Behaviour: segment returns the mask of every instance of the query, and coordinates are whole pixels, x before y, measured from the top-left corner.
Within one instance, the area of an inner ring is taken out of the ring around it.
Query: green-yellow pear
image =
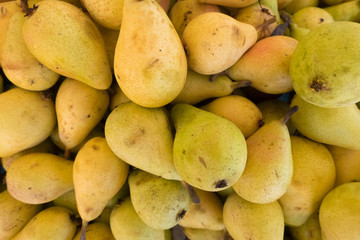
[[[174,5],[172,7],[169,13],[169,17],[174,27],[179,35],[180,36],[182,36],[184,30],[188,23],[195,17],[203,13],[208,12],[220,12],[220,10],[219,6],[211,4],[201,3],[197,0],[185,0],[183,1],[176,1]]]
[[[309,218],[318,208],[325,195],[333,188],[335,180],[335,165],[331,154],[324,144],[315,142],[303,137],[295,136],[291,136],[291,147],[293,163],[293,174],[291,182],[285,194],[278,200],[283,210],[285,222],[286,225],[291,226],[299,226],[305,223]]]
[[[200,3],[205,3],[218,5],[223,6],[236,8],[240,8],[248,6],[258,1],[256,0],[220,0],[199,0]]]
[[[108,57],[110,67],[113,73],[114,63],[114,58],[116,45],[118,38],[119,34],[119,30],[110,29],[105,27],[99,26],[98,27],[99,29],[103,38],[107,55]]]
[[[88,85],[97,89],[106,89],[110,87],[112,80],[112,74],[102,36],[92,19],[79,8],[67,2],[61,1],[44,0],[39,2],[26,19],[23,26],[23,34],[26,46],[37,60],[47,67],[61,75],[81,81]]]
[[[73,167],[73,179],[76,202],[78,211],[83,221],[83,228],[85,228],[87,223],[93,220],[99,216],[111,198],[114,197],[124,184],[128,175],[129,165],[123,161],[112,152],[104,138],[100,137],[95,137],[86,142],[76,155]]]
[[[293,163],[291,151],[291,144],[289,132],[286,125],[287,121],[290,117],[297,109],[296,107],[290,109],[284,117],[266,124],[260,128],[251,136],[246,141],[248,154],[246,166],[243,173],[238,180],[233,186],[233,188],[237,194],[246,200],[255,203],[269,203],[279,199],[286,191],[290,184],[293,174]]]
[[[358,65],[360,57],[360,24],[347,21],[336,21],[314,28],[311,32],[304,36],[295,49],[291,58],[290,65],[290,74],[295,92],[306,101],[313,104],[321,107],[332,108],[340,107],[358,102],[360,99],[359,90],[360,92],[360,69]]]
[[[334,5],[339,4],[344,2],[348,2],[350,0],[320,0],[320,2],[325,4],[328,5]]]
[[[354,1],[349,1],[330,6],[324,7],[324,11],[325,10],[332,16],[335,21],[349,21],[360,22],[360,2],[357,0],[352,0]]]
[[[317,210],[311,215],[305,223],[298,227],[288,227],[288,231],[290,234],[293,240],[322,240],[319,219],[319,211]]]
[[[0,193],[0,207],[1,211],[0,214],[0,240],[6,240],[10,239],[20,231],[27,223],[32,217],[42,210],[43,206],[38,204],[28,204],[17,200],[11,196],[7,190]]]
[[[319,0],[294,0],[290,2],[283,10],[290,14],[294,14],[295,13],[301,9],[305,7],[315,7],[319,5]]]
[[[44,93],[25,90],[20,88],[14,88],[0,94],[0,157],[9,156],[16,153],[39,144],[49,137],[56,124],[55,106],[53,100]]]
[[[293,1],[295,0],[277,0],[278,5],[278,9],[282,9],[284,8]]]
[[[114,69],[116,79],[121,89],[131,100],[139,105],[146,107],[161,107],[171,102],[181,91],[185,83],[187,70],[187,62],[185,52],[180,39],[168,16],[161,6],[156,1],[146,0],[141,1],[133,0],[124,0],[123,18],[119,37],[115,48]]]
[[[291,57],[298,43],[296,39],[289,37],[279,35],[281,36],[271,36],[258,41],[233,65],[227,70],[228,74],[230,78],[237,81],[242,80],[247,80],[251,82],[251,86],[262,92],[270,94],[280,94],[289,92],[293,89],[289,71],[289,66]]]
[[[360,182],[352,182],[350,183],[345,183],[335,188],[328,193],[323,200],[320,206],[319,214],[319,218],[321,230],[322,238],[324,240],[342,239],[351,240],[355,240],[359,239],[360,235],[360,230],[359,226],[360,222],[360,203],[359,199],[360,193]]]
[[[224,204],[223,214],[225,226],[229,233],[234,239],[239,240],[257,239],[278,240],[283,239],[284,231],[284,218],[280,204],[276,201],[264,204],[258,204],[247,201],[239,196],[235,193],[232,193],[226,200]]]
[[[107,91],[93,88],[88,85],[74,79],[66,78],[61,84],[57,92],[55,102],[55,106],[57,118],[59,137],[66,149],[72,149],[81,143],[100,121],[108,109],[109,101],[109,95]]]
[[[173,136],[167,110],[163,107],[159,108],[147,108],[140,106],[135,103],[130,101],[119,105],[110,113],[105,123],[105,137],[112,151],[126,162],[135,167],[167,179],[173,179],[182,180],[175,168],[173,157]]]
[[[72,190],[68,191],[52,201],[52,204],[55,206],[61,206],[70,209],[74,214],[74,215],[78,217],[79,215],[76,203],[75,192],[73,188]]]
[[[207,75],[216,74],[224,71],[233,65],[257,40],[257,31],[252,25],[240,22],[228,15],[218,12],[207,12],[197,16],[190,21],[185,28],[182,35],[182,40],[187,56],[189,68],[201,74]]]
[[[115,83],[111,86],[110,91],[110,100],[109,107],[110,111],[112,111],[119,105],[126,102],[130,101],[130,100],[123,92],[120,88],[118,84],[116,83]]]
[[[23,25],[25,21],[24,13],[20,12],[16,12],[11,18],[7,29],[6,36],[2,49],[1,64],[4,73],[8,79],[10,81],[17,86],[27,90],[38,91],[43,91],[53,86],[59,78],[59,75],[46,67],[42,64],[30,53],[25,44],[23,37]]]
[[[155,240],[153,239],[162,240],[166,240],[165,231],[161,229],[156,229],[149,226],[142,221],[136,212],[129,197],[121,200],[116,204],[111,212],[110,220],[110,224],[111,230],[116,240],[117,239],[138,240],[138,239],[147,240]]]
[[[184,228],[197,228],[213,230],[222,230],[225,228],[223,220],[223,203],[216,194],[217,193],[205,191],[194,188],[195,191],[200,198],[200,202],[198,203],[191,202],[190,205],[185,214],[178,224]]]
[[[68,209],[63,207],[53,206],[55,207],[49,207],[41,211],[32,218],[18,234],[11,238],[13,240],[32,240],[37,239],[68,240],[72,240],[75,234],[76,230],[76,226],[75,219],[72,212]]]
[[[317,7],[306,7],[301,9],[295,13],[291,16],[291,21],[296,24],[299,28],[300,27],[312,30],[318,27],[323,24],[329,23],[334,21],[333,17],[325,10],[323,8]]]
[[[14,161],[9,168],[6,175],[7,188],[10,194],[16,199],[25,203],[34,204],[40,204],[50,202],[63,194],[73,189],[73,161],[67,160],[54,154],[46,153],[29,153],[29,154],[22,156]]]
[[[166,230],[171,228],[178,224],[186,212],[189,207],[191,200],[187,190],[181,182],[177,180],[168,180],[138,169],[131,172],[128,178],[131,201],[136,212],[143,222],[147,225],[153,228]]]
[[[99,222],[95,222],[88,225],[86,233],[86,240],[115,240],[115,239],[111,231],[110,226],[104,223]],[[78,231],[72,240],[80,240],[81,235],[81,231]]]
[[[227,95],[229,96],[220,97],[215,99],[209,103],[199,108],[210,112],[227,119],[232,122],[240,129],[244,136],[246,138],[250,137],[253,133],[261,127],[263,123],[263,119],[262,114],[259,108],[251,101],[245,97],[237,95]]]
[[[335,187],[345,183],[350,182],[360,182],[360,150],[353,150],[333,145],[327,145],[328,148],[333,158],[335,164],[336,172]]]
[[[85,8],[94,21],[95,21],[103,26],[107,28],[118,30],[120,29],[122,19],[124,0],[104,0],[100,1],[94,0],[81,0],[82,3]]]
[[[291,102],[291,106],[298,105],[300,110],[292,116],[292,122],[297,130],[302,134],[310,139],[318,142],[356,150],[360,150],[360,128],[359,124],[360,118],[360,112],[356,104],[353,104],[337,108],[323,108],[309,103],[300,98],[298,95],[295,95]]]
[[[245,139],[239,128],[233,123],[226,119],[188,104],[176,104],[171,111],[171,117],[176,129],[173,149],[173,153],[175,166],[179,174],[186,182],[195,187],[207,191],[219,191],[231,187],[239,178],[243,172],[246,164],[247,152]]]
[[[228,235],[228,234],[226,230],[214,230],[206,229],[188,228],[184,228],[183,230],[187,238],[188,238],[192,240],[205,240],[203,239],[210,240],[220,240],[227,239]]]

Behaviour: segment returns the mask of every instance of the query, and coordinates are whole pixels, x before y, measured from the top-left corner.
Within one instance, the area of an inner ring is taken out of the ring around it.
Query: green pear
[[[184,232],[187,238],[188,238],[192,240],[205,240],[203,239],[210,240],[219,240],[228,239],[228,234],[226,230],[214,230],[206,229],[188,228],[184,228]]]
[[[256,0],[240,0],[242,1],[236,0],[199,0],[200,3],[205,3],[217,5],[229,7],[240,8],[248,6],[258,1]]]
[[[292,122],[298,131],[305,136],[315,141],[326,144],[333,145],[356,150],[360,150],[360,129],[359,125],[360,117],[360,112],[355,103],[353,104],[337,108],[322,108],[307,102],[297,95],[295,95],[291,102],[291,106],[298,105],[300,110],[292,116]]]
[[[290,63],[290,74],[295,92],[306,101],[318,106],[328,108],[334,108],[343,106],[358,102],[360,99],[359,90],[360,92],[360,69],[357,64],[360,60],[360,42],[357,40],[360,39],[360,24],[347,21],[340,21],[322,25],[314,29],[301,40],[294,51]]]
[[[134,208],[130,198],[128,197],[116,204],[111,212],[110,220],[110,224],[111,230],[115,238],[116,239],[139,240],[137,239],[147,240],[151,240],[155,239],[162,240],[166,240],[165,235],[165,231],[161,229],[156,229],[149,226],[142,221],[136,212]]]
[[[251,82],[251,86],[262,92],[270,94],[280,94],[289,92],[293,89],[289,71],[289,66],[291,57],[298,43],[297,39],[285,36],[271,36],[258,41],[234,64],[227,71],[230,78],[237,81],[242,80],[247,80]],[[262,58],[258,58],[261,54]]]
[[[284,117],[266,124],[260,128],[251,136],[246,141],[248,154],[246,166],[243,173],[238,180],[233,186],[233,188],[237,194],[246,200],[255,203],[263,204],[272,202],[279,199],[286,191],[290,185],[293,174],[293,162],[291,150],[291,144],[289,132],[286,125],[287,121],[290,117],[297,109],[296,107],[290,109]]]
[[[323,24],[334,22],[333,18],[327,11],[322,8],[318,7],[306,7],[301,9],[295,13],[291,16],[291,21],[296,24],[297,24],[298,27],[305,28],[311,30],[315,29]]]
[[[257,239],[278,240],[283,239],[284,231],[284,218],[280,204],[276,201],[263,204],[252,203],[242,198],[235,193],[232,193],[226,200],[224,204],[223,214],[225,226],[228,231],[233,238],[239,240]]]
[[[22,156],[14,161],[9,168],[6,175],[7,188],[10,194],[16,199],[25,203],[34,204],[40,204],[50,202],[63,194],[73,189],[73,161],[67,160],[54,154],[46,153],[29,153],[29,154]]]
[[[54,240],[72,240],[75,234],[76,230],[76,226],[75,219],[72,212],[68,209],[63,207],[56,207],[50,207],[43,210],[34,216],[25,226],[19,233],[12,238],[12,240],[51,239]]]
[[[354,0],[352,1],[348,1],[334,5],[325,7],[323,9],[327,11],[332,16],[335,21],[348,21],[359,22],[360,20],[360,3],[358,0]]]
[[[296,227],[288,227],[288,231],[290,234],[293,240],[322,240],[319,219],[319,211],[317,210],[311,215],[305,223],[300,226]]]
[[[233,65],[257,40],[257,31],[252,25],[240,22],[228,15],[218,12],[207,12],[197,16],[190,21],[185,28],[182,35],[182,39],[187,56],[189,68],[201,74],[207,75],[216,74],[224,71]]]
[[[319,0],[294,0],[290,2],[283,10],[290,14],[294,14],[295,13],[301,9],[307,7],[315,7],[319,5]]]
[[[110,226],[104,223],[99,222],[95,222],[88,225],[86,235],[86,240],[115,240],[115,239],[111,231]],[[81,235],[81,231],[78,231],[72,240],[80,240]]]
[[[0,213],[0,239],[3,240],[11,239],[15,235],[23,228],[32,217],[42,210],[43,206],[38,204],[28,204],[17,200],[11,196],[7,190],[0,193],[0,209],[2,209]]]
[[[239,128],[233,123],[226,119],[188,104],[176,104],[171,111],[171,117],[176,129],[176,133],[174,141],[173,152],[175,166],[179,174],[188,184],[205,191],[219,191],[231,187],[240,177],[246,165],[247,153],[245,138]]]
[[[115,48],[114,69],[116,79],[120,87],[125,94],[131,100],[139,105],[146,107],[161,107],[171,102],[181,91],[185,83],[187,70],[187,62],[185,52],[180,39],[168,16],[161,6],[156,1],[146,0],[141,1],[133,0],[124,0],[123,18],[119,37]]]
[[[336,170],[332,156],[328,149],[322,143],[315,142],[303,137],[295,136],[290,136],[293,165],[293,174],[291,182],[284,195],[278,200],[283,210],[285,222],[286,225],[291,226],[300,226],[306,222],[309,218],[318,208],[323,198],[334,186]]]
[[[360,190],[360,182],[353,182],[349,183],[345,183],[335,188],[328,193],[323,200],[320,206],[319,214],[319,218],[321,230],[322,238],[324,240],[337,239],[341,239],[354,240],[359,239],[360,233],[359,222],[360,224],[360,204],[359,200]]]
[[[89,86],[88,85],[74,79],[66,78],[61,84],[56,94],[55,105],[57,118],[59,137],[66,149],[71,149],[79,145],[101,120],[108,109],[109,101],[109,96],[107,91],[103,90],[99,90]]]
[[[56,124],[56,120],[55,109],[53,100],[44,93],[25,90],[20,88],[14,88],[0,94],[0,157],[5,157],[35,146],[39,144],[49,137]]]
[[[147,225],[153,228],[166,230],[171,228],[178,224],[179,222],[186,213],[191,201],[187,190],[181,182],[177,180],[168,180],[138,169],[131,172],[128,178],[131,201],[136,212],[143,222]]]
[[[61,1],[44,0],[39,2],[37,6],[33,9],[25,21],[23,27],[23,34],[26,46],[36,59],[45,66],[61,75],[81,81],[88,85],[97,89],[106,89],[110,87],[112,80],[112,75],[103,39],[101,34],[91,18],[79,8],[67,2]]]
[[[120,105],[111,112],[105,123],[105,137],[112,151],[127,163],[135,167],[156,175],[169,179],[173,179],[182,180],[175,168],[173,157],[173,136],[168,114],[165,108],[147,108],[140,106],[131,101]]]

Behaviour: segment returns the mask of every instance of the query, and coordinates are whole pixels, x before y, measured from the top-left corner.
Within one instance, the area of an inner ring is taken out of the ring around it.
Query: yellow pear
[[[42,210],[43,206],[38,204],[28,204],[17,200],[11,196],[7,190],[0,193],[0,209],[2,209],[0,213],[0,240],[6,240],[10,239],[20,231],[27,223],[32,217]]]
[[[61,206],[69,209],[73,212],[76,217],[80,216],[79,215],[76,203],[75,192],[73,188],[72,190],[68,191],[52,201],[52,204],[55,206]]]
[[[73,161],[67,160],[54,154],[46,153],[30,153],[15,160],[10,166],[6,175],[7,188],[10,194],[16,199],[25,203],[34,204],[40,204],[50,202],[63,194],[73,189]]]
[[[63,207],[56,207],[50,207],[43,210],[33,217],[18,234],[13,237],[12,240],[26,240],[41,239],[64,240],[72,240],[75,234],[76,230],[76,226],[75,219],[72,212],[68,209]]]
[[[325,195],[333,188],[335,179],[335,165],[331,154],[327,148],[323,144],[315,142],[303,137],[295,136],[290,136],[293,164],[293,174],[291,182],[285,194],[278,200],[283,210],[285,222],[286,225],[291,226],[299,226],[305,223],[308,219],[318,208]]]
[[[49,137],[56,124],[55,106],[53,100],[44,93],[25,90],[20,88],[14,88],[0,94],[0,157],[5,157],[35,146],[39,144]]]
[[[233,193],[225,201],[223,210],[223,214],[225,226],[229,233],[234,239],[239,240],[257,239],[278,240],[283,239],[284,231],[284,218],[280,204],[276,201],[263,204],[252,203],[242,198],[235,193]]]
[[[103,38],[109,62],[110,67],[113,73],[114,67],[114,60],[115,50],[119,34],[119,30],[110,29],[105,27],[99,26],[98,27],[99,29]]]
[[[305,223],[300,226],[296,227],[288,227],[288,231],[290,234],[293,240],[322,240],[319,219],[319,211],[317,210],[311,215]]]
[[[66,78],[61,84],[57,92],[55,102],[59,135],[61,142],[65,145],[66,149],[71,149],[79,145],[101,120],[107,110],[109,103],[109,96],[107,91],[96,89],[74,79]]]
[[[351,0],[353,1],[348,1],[334,5],[325,7],[324,8],[333,18],[336,21],[350,21],[359,22],[360,20],[360,5],[358,1],[356,0]]]
[[[360,203],[359,199],[360,191],[360,182],[353,182],[349,183],[345,183],[331,190],[325,197],[321,203],[319,213],[319,218],[321,230],[322,238],[324,240],[343,239],[350,240],[354,240],[359,239],[360,234],[360,230],[359,226],[360,222]]]
[[[205,240],[203,239],[210,240],[221,240],[228,239],[228,234],[226,230],[214,230],[206,229],[188,228],[184,228],[184,230],[183,230],[187,238],[191,239],[192,240]]]
[[[39,2],[26,19],[23,28],[23,34],[26,46],[38,61],[55,72],[61,75],[81,81],[88,85],[97,89],[106,89],[110,87],[112,80],[112,74],[102,36],[92,19],[79,8],[67,2],[61,1],[44,0]]]
[[[314,7],[318,6],[320,1],[318,0],[294,0],[290,2],[283,10],[289,13],[289,14],[293,14],[300,10],[301,9],[307,7]]]
[[[256,0],[240,0],[242,1],[236,0],[199,0],[200,3],[205,3],[218,5],[223,6],[236,8],[240,8],[248,6],[258,1]]]
[[[115,83],[111,86],[110,91],[110,100],[109,107],[110,111],[112,111],[119,105],[126,102],[130,101],[130,100],[123,92],[120,88],[118,84],[116,83]]]
[[[129,99],[141,106],[148,107],[161,107],[171,102],[181,91],[185,83],[187,70],[187,63],[185,53],[180,38],[163,8],[156,1],[146,0],[142,1],[132,0],[125,0],[124,5],[123,18],[119,36],[115,51],[114,66],[114,70],[117,82],[122,90]]]
[[[1,65],[5,75],[13,84],[24,89],[35,91],[40,91],[45,90],[53,86],[57,82],[59,75],[43,65],[30,53],[25,44],[22,31],[25,20],[24,13],[20,12],[16,12],[11,18],[8,27],[5,40],[3,45],[1,59]]]
[[[95,222],[88,225],[86,233],[86,240],[115,240],[115,239],[111,231],[110,226],[104,223],[99,222]],[[80,240],[81,235],[81,231],[78,231],[74,237],[73,240]]]

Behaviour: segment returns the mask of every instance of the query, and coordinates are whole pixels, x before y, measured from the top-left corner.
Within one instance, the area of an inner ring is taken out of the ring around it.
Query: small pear
[[[2,209],[0,213],[0,239],[3,240],[11,239],[15,235],[23,228],[32,217],[42,210],[43,206],[38,204],[28,204],[17,200],[11,196],[7,190],[0,193],[0,209]]]
[[[352,105],[336,108],[324,108],[308,103],[297,95],[295,95],[291,102],[291,106],[298,105],[300,110],[292,116],[292,122],[299,132],[310,139],[322,143],[338,146],[355,150],[360,150],[360,129],[359,125],[360,117],[360,112],[356,104],[350,104]]]
[[[233,188],[237,194],[246,200],[255,203],[269,203],[279,199],[286,191],[290,184],[293,174],[293,165],[290,136],[286,124],[288,118],[298,109],[295,107],[290,109],[284,117],[266,124],[259,129],[249,138],[246,141],[248,153],[247,161],[245,169],[238,181],[233,186]]]
[[[52,201],[63,194],[73,189],[73,161],[67,160],[54,154],[46,153],[30,153],[15,160],[10,166],[6,175],[7,188],[10,194],[16,199],[25,203],[34,204],[40,204]]]
[[[248,6],[258,1],[256,0],[240,0],[242,1],[234,0],[199,0],[200,3],[205,3],[217,5],[223,6],[236,8],[240,8]]]
[[[102,36],[92,19],[79,8],[69,3],[62,1],[45,0],[39,2],[34,9],[30,9],[30,12],[23,26],[23,34],[26,46],[36,59],[47,67],[61,75],[78,80],[88,85],[97,89],[106,89],[110,87],[112,80],[111,70]]]
[[[89,86],[88,85],[74,79],[66,78],[61,84],[57,92],[55,102],[59,135],[61,142],[65,145],[66,149],[72,149],[81,143],[100,121],[108,109],[109,101],[109,94],[104,90],[99,90]]]
[[[43,210],[33,217],[18,234],[13,237],[12,240],[26,240],[41,239],[64,240],[72,240],[75,234],[76,230],[76,226],[75,219],[72,212],[68,209],[63,207],[56,207],[50,207]]]
[[[355,0],[351,0],[353,1],[348,1],[334,5],[325,7],[323,9],[327,11],[332,16],[335,21],[348,21],[359,22],[360,20],[360,6],[359,1]]]
[[[116,239],[139,240],[137,239],[148,240],[155,240],[153,239],[162,240],[166,240],[165,235],[165,231],[160,229],[155,229],[145,224],[140,218],[136,212],[129,197],[127,197],[115,205],[111,213],[110,220],[110,224],[111,230],[115,238]]]
[[[173,149],[173,153],[175,166],[179,174],[188,184],[205,191],[219,191],[231,187],[240,177],[245,167],[247,156],[246,144],[244,136],[238,127],[230,121],[214,114],[187,104],[176,104],[171,111],[171,117],[176,129]]]
[[[35,146],[39,144],[49,137],[56,124],[56,120],[55,109],[53,100],[47,97],[44,93],[25,90],[20,88],[14,88],[0,94],[0,157],[5,157]]]
[[[257,239],[278,240],[283,239],[284,231],[284,218],[280,204],[276,201],[264,204],[258,204],[247,201],[239,196],[235,193],[232,193],[226,200],[224,204],[223,214],[225,226],[228,231],[233,238],[239,240]]]
[[[165,108],[147,108],[140,106],[131,101],[120,105],[111,112],[105,123],[105,137],[112,151],[127,163],[135,167],[156,175],[169,179],[173,179],[182,180],[175,168],[173,157],[173,136],[168,114]]]
[[[123,19],[119,36],[115,51],[114,66],[115,77],[121,89],[130,100],[140,105],[146,107],[161,107],[171,102],[181,91],[185,83],[187,70],[187,62],[184,50],[180,39],[168,16],[161,6],[156,1],[148,0],[139,1],[135,0],[124,0]]]
[[[191,201],[187,190],[181,182],[177,180],[168,180],[146,172],[138,169],[131,172],[128,179],[129,184],[131,201],[136,212],[143,222],[147,225],[153,228],[166,230],[171,228],[178,224],[179,222],[186,213]]]
[[[305,7],[295,13],[291,16],[291,21],[296,24],[297,24],[298,27],[305,28],[311,30],[315,29],[323,24],[329,23],[334,21],[333,17],[325,10],[323,8],[317,7]]]
[[[319,219],[319,211],[317,210],[311,215],[305,223],[298,227],[288,227],[288,231],[290,234],[293,240],[322,240]]]
[[[86,233],[86,240],[115,240],[115,239],[111,231],[110,226],[104,223],[99,222],[95,222],[88,225]],[[81,231],[78,231],[72,240],[80,240],[81,235]]]
[[[340,239],[354,240],[359,239],[360,233],[359,222],[360,224],[360,204],[359,200],[360,190],[360,182],[353,182],[349,183],[345,183],[331,190],[325,197],[320,205],[319,216],[322,238],[323,240]]]

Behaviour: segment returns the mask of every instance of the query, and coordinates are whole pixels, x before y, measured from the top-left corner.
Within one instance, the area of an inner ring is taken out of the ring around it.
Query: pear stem
[[[292,115],[299,110],[299,107],[298,106],[294,106],[290,108],[286,113],[282,121],[280,121],[284,124],[286,124]]]
[[[200,203],[200,199],[198,195],[195,191],[193,187],[183,180],[180,182],[184,185],[188,192],[193,203]]]
[[[70,149],[66,148],[65,147],[64,156],[65,159],[69,159],[70,155]]]
[[[276,22],[276,16],[272,16],[269,20],[265,20],[265,22],[256,27],[256,31],[260,31],[267,27],[269,25]]]
[[[227,76],[227,73],[225,69],[224,71],[214,74],[209,77],[209,80],[210,82],[214,82],[215,81],[217,77],[222,76]]]
[[[25,17],[30,16],[32,15],[37,8],[37,7],[39,7],[34,4],[32,8],[29,8],[28,4],[28,0],[21,0],[21,4],[22,12],[25,13]]]
[[[82,224],[80,236],[80,240],[86,240],[86,232],[88,224],[88,221],[82,220]]]
[[[241,80],[239,81],[238,81],[234,84],[232,85],[232,89],[234,89],[234,90],[239,88],[251,86],[252,82],[247,80]]]

